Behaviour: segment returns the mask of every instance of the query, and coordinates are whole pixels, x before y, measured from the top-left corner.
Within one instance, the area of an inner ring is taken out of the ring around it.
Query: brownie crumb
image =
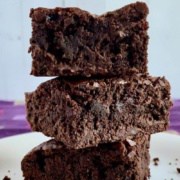
[[[12,179],[7,176],[6,176],[2,179],[5,180],[10,180]]]
[[[158,166],[159,160],[159,158],[157,157],[153,159],[155,167],[156,166]]]
[[[177,161],[178,161],[178,158],[174,159]]]
[[[169,165],[172,165],[171,161],[170,163],[169,161]]]
[[[177,172],[180,173],[180,168],[177,168]]]

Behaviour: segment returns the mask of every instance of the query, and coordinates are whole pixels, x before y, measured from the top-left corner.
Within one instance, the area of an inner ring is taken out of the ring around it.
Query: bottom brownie
[[[69,149],[63,144],[54,140],[47,141],[33,149],[33,150],[26,155],[22,161],[22,167],[23,175],[25,180],[144,180],[148,179],[149,175],[149,143],[150,137],[142,134],[138,134],[133,140],[127,139],[121,142],[118,142],[106,144],[100,144],[96,147],[94,147],[76,150],[72,149]]]

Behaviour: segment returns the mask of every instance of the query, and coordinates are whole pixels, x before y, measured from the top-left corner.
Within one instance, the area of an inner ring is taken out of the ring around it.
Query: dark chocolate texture
[[[101,79],[76,80],[56,78],[43,83],[32,93],[26,93],[26,98],[27,118],[31,126],[32,130],[42,132],[48,136],[55,137],[56,140],[64,143],[68,146],[75,149],[98,145],[100,143],[112,142],[130,137],[140,131],[144,131],[149,134],[163,131],[167,129],[169,121],[169,110],[172,104],[170,97],[170,86],[167,80],[163,77],[152,77],[144,75],[136,75],[136,76],[123,79],[119,78]]]
[[[37,76],[82,76],[86,77],[95,76],[108,77],[106,76],[128,75],[134,73],[147,73],[147,54],[148,34],[147,36],[148,23],[146,19],[149,11],[145,3],[141,2],[137,2],[126,6],[113,12],[109,12],[100,16],[96,16],[77,8],[60,8],[50,9],[42,8],[32,9],[30,15],[32,19],[32,37],[30,41],[31,45],[30,50],[33,61],[31,74]]]
[[[149,136],[140,133],[132,139],[127,139],[121,142],[117,142],[108,144],[101,144],[96,147],[94,147],[76,150],[67,148],[63,143],[51,140],[40,145],[34,149],[24,157],[21,164],[22,166],[23,175],[25,180],[71,180],[144,180],[148,179],[149,175],[149,160],[150,162],[149,153]]]

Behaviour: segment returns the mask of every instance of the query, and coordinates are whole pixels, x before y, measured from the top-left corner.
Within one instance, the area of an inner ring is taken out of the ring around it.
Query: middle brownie
[[[27,118],[33,130],[42,132],[46,135],[53,137],[58,141],[61,141],[70,147],[76,149],[98,145],[100,143],[113,142],[119,140],[123,140],[128,137],[130,138],[140,131],[144,131],[149,134],[166,130],[168,125],[169,109],[172,104],[170,98],[170,86],[168,82],[165,78],[155,77],[151,77],[147,75],[137,75],[124,79],[120,78],[100,79],[96,79],[77,80],[56,78],[41,84],[34,92],[26,94]]]

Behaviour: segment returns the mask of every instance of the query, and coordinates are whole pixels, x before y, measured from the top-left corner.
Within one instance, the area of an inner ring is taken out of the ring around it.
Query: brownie
[[[87,148],[81,149],[76,150],[67,148],[63,143],[51,140],[42,144],[35,148],[24,157],[21,164],[23,175],[25,180],[88,180],[144,180],[148,179],[149,175],[149,164],[150,160],[149,155],[149,136],[143,134],[139,134],[131,140],[127,138],[127,139],[121,142],[118,142],[106,144],[101,144],[96,147]]]
[[[31,46],[29,50],[32,56],[32,67],[31,74],[37,76],[74,76],[89,77],[91,76],[96,77],[98,76],[105,77],[121,75],[123,76],[134,73],[147,73],[147,51],[148,37],[147,33],[148,25],[146,18],[149,12],[148,8],[145,3],[141,2],[136,3],[130,4],[122,8],[99,16],[90,14],[89,12],[76,8],[57,8],[53,9],[41,8],[31,9],[30,16],[32,20],[32,37],[30,41]]]
[[[116,77],[117,78],[93,79],[64,79],[59,77],[42,83],[34,92],[26,93],[26,99],[27,119],[31,126],[32,130],[42,132],[48,136],[55,137],[56,140],[64,143],[69,147],[77,149],[86,147],[95,146],[99,143],[113,142],[118,140],[122,140],[129,136],[132,136],[139,131],[145,131],[149,134],[166,130],[169,122],[169,109],[172,104],[170,97],[170,86],[167,80],[163,77],[153,77],[146,75],[137,75],[132,77],[127,77],[124,79]]]

